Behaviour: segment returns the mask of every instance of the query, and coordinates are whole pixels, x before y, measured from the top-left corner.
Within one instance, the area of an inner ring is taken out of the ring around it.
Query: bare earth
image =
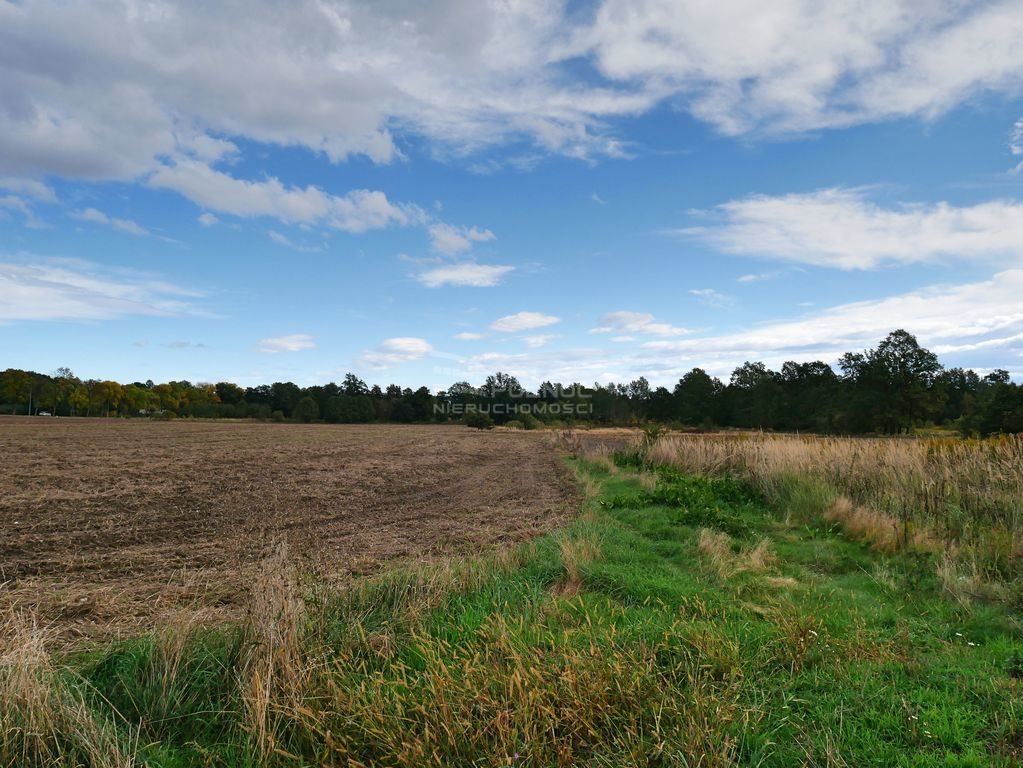
[[[0,611],[27,609],[68,636],[104,637],[135,632],[183,609],[215,607],[218,615],[228,616],[246,603],[245,587],[276,541],[284,541],[290,554],[326,579],[339,580],[374,570],[384,561],[478,550],[500,542],[520,540],[557,527],[575,509],[575,491],[548,437],[531,432],[480,432],[459,426],[350,426],[0,417]]]

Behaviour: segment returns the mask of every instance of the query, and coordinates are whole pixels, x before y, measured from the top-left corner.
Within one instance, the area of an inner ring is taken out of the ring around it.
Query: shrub
[[[505,423],[505,427],[513,429],[524,429],[525,427],[523,422],[518,420],[510,420]]]
[[[464,422],[467,426],[482,430],[485,429],[492,429],[495,425],[493,420],[490,415],[482,412],[475,411],[465,415]]]
[[[283,411],[279,410],[272,411],[271,417],[272,421],[277,422],[285,422],[285,417]]]
[[[521,423],[526,430],[532,430],[540,428],[543,426],[542,422],[536,417],[529,413],[521,415]]]

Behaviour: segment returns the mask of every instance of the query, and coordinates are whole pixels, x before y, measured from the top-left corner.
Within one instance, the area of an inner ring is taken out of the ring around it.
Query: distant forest
[[[351,373],[341,382],[303,388],[287,381],[247,388],[228,382],[194,384],[188,381],[118,383],[113,381],[81,380],[64,367],[49,375],[15,369],[0,372],[0,413],[66,416],[236,418],[341,423],[398,422],[465,422],[480,428],[500,424],[530,429],[545,425],[632,425],[652,422],[707,429],[726,427],[847,434],[904,433],[922,426],[952,426],[964,434],[1023,432],[1023,387],[1011,382],[1008,372],[1000,369],[982,376],[969,369],[943,367],[935,354],[920,346],[913,334],[897,329],[874,349],[842,355],[836,370],[826,362],[786,363],[776,372],[757,362],[746,362],[733,371],[727,384],[695,367],[670,388],[652,388],[644,377],[628,383],[586,386],[545,382],[535,391],[524,390],[514,376],[497,372],[477,387],[463,380],[433,394],[427,387],[371,386]]]

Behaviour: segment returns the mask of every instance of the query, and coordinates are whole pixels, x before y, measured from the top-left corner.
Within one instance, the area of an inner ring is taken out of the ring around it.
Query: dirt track
[[[0,611],[12,606],[37,612],[40,622],[57,624],[66,635],[105,635],[134,631],[186,606],[215,605],[225,616],[244,604],[246,582],[276,539],[286,542],[289,552],[328,580],[372,571],[385,560],[476,550],[496,542],[519,540],[557,526],[574,509],[575,493],[556,454],[542,435],[519,432],[479,432],[462,427],[290,425],[25,418],[0,417]]]

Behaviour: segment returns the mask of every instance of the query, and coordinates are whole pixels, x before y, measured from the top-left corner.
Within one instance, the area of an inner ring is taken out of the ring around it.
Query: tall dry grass
[[[646,460],[696,474],[729,475],[745,478],[770,501],[795,516],[828,515],[847,526],[861,529],[863,536],[885,551],[912,546],[927,548],[930,538],[954,545],[958,555],[972,557],[1006,576],[1019,568],[1023,552],[1023,436],[1008,436],[985,440],[883,438],[849,438],[744,434],[730,435],[669,435],[658,438],[645,452]]]
[[[68,679],[69,671],[57,668],[47,646],[47,634],[29,618],[11,614],[0,620],[0,765],[22,768],[58,768],[84,766],[92,768],[130,768],[136,764],[132,750],[126,749],[118,738],[112,723],[100,720],[88,705],[78,681]]]
[[[242,629],[243,649],[240,660],[238,685],[242,712],[242,726],[248,734],[255,752],[264,763],[279,750],[279,739],[287,724],[287,712],[300,707],[308,685],[310,670],[303,649],[303,627],[305,607],[295,567],[284,544],[280,543],[274,546],[271,556],[266,559],[251,593],[250,606]]]

